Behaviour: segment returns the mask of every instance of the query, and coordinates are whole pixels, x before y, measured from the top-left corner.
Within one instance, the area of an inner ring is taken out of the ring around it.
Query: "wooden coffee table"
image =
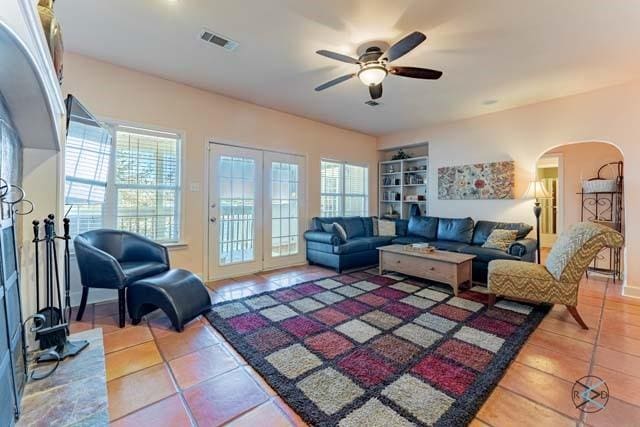
[[[453,288],[454,293],[457,297],[459,285],[467,283],[472,286],[472,260],[476,256],[467,254],[435,250],[430,253],[406,250],[404,245],[397,244],[379,247],[379,268],[381,276],[386,271],[392,271],[447,284]]]

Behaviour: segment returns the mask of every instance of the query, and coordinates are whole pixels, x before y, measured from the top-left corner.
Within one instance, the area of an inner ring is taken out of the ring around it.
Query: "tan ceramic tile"
[[[105,334],[103,338],[104,340],[105,353],[109,353],[117,351],[153,340],[153,337],[149,328],[145,323],[137,326],[133,326],[129,328],[119,330]]]
[[[94,321],[94,327],[98,328],[102,328],[104,334],[114,332],[122,329],[127,328],[135,326],[131,324],[129,318],[125,319],[125,324],[124,328],[120,328],[119,323],[119,318],[117,314],[113,315],[100,317],[96,317]]]
[[[295,425],[274,402],[267,402],[251,410],[245,414],[226,425],[229,427],[254,427],[259,425],[273,427],[289,427]]]
[[[597,327],[598,323],[592,323],[588,320],[585,320],[589,329],[585,331],[576,321],[570,322],[563,321],[552,317],[546,317],[538,328],[558,334],[590,343],[594,343],[596,339],[598,331]]]
[[[183,330],[183,332],[164,336],[156,341],[159,348],[166,360],[172,360],[195,351],[205,348],[218,343],[218,341],[208,328],[200,322],[199,326]]]
[[[529,343],[523,347],[515,360],[529,366],[572,382],[588,374],[589,372],[589,363],[567,355],[561,352],[542,347]]]
[[[237,369],[190,388],[184,392],[185,399],[198,425],[219,426],[233,419],[266,401],[268,396],[243,369]]]
[[[573,382],[566,381],[559,378],[519,363],[515,361],[508,369],[506,373],[498,385],[527,398],[535,402],[554,409],[571,418],[577,419],[580,415],[580,413],[573,404],[571,397]]]
[[[173,326],[169,318],[161,312],[155,312],[157,313],[155,317],[149,320],[149,324],[156,339],[162,338],[168,335],[179,335],[183,332],[177,332]],[[198,328],[205,324],[202,320],[201,315],[183,326],[183,331]],[[206,324],[208,324],[207,320]]]
[[[598,341],[598,345],[615,350],[625,353],[631,354],[636,356],[640,356],[640,340],[635,339],[613,334],[602,332]]]
[[[640,315],[640,305],[631,304],[625,301],[625,302],[607,300],[605,304],[605,310],[612,310],[618,312],[622,312],[636,315]]]
[[[94,305],[94,312],[96,318],[101,317],[116,315],[118,314],[118,305],[117,301],[108,301],[110,302],[98,303]],[[118,295],[114,289],[114,295]]]
[[[137,410],[175,394],[176,390],[172,379],[169,372],[164,364],[160,364],[135,373],[107,382],[109,405],[109,410],[110,420],[114,420],[122,417]]]
[[[604,333],[624,336],[629,338],[636,339],[640,339],[640,326],[624,323],[611,321],[607,319],[607,320],[602,323],[601,330]]]
[[[192,425],[188,412],[179,395],[176,394],[139,410],[116,421],[111,423],[111,427],[139,427],[143,426],[166,427],[186,427]]]
[[[575,427],[576,421],[546,407],[514,393],[502,387],[497,387],[493,392],[477,414],[476,417],[494,427],[505,426],[531,427],[548,426],[558,426]]]
[[[620,372],[626,375],[640,377],[640,356],[635,356],[599,346],[596,349],[595,359],[594,361],[597,365]]]
[[[640,407],[635,406],[614,398],[610,398],[605,408],[597,413],[585,414],[585,421],[586,425],[596,427],[637,427],[640,419]]]
[[[170,367],[180,388],[185,389],[204,381],[231,370],[239,366],[235,359],[227,352],[221,344],[217,344],[180,357],[169,362]]]
[[[621,312],[617,312],[613,310],[605,310],[603,316],[603,320],[617,322],[621,323],[625,323],[636,326],[640,326],[640,315],[636,315],[628,313]]]
[[[636,377],[596,365],[592,371],[592,375],[596,376],[604,380],[607,384],[611,396],[631,404],[638,406],[640,406],[640,377]]]
[[[115,379],[149,367],[157,364],[162,363],[162,358],[156,346],[155,342],[151,341],[115,352],[105,355],[107,380],[108,381]]]
[[[308,425],[296,412],[279,397],[272,398],[272,400],[289,418],[295,426],[300,427],[304,427]]]
[[[593,345],[589,343],[546,331],[538,328],[529,338],[528,343],[533,344],[552,350],[559,351],[571,357],[574,357],[580,360],[589,362],[591,359],[593,349]]]

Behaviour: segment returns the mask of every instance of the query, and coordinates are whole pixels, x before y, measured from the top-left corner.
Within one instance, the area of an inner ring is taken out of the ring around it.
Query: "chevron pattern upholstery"
[[[621,247],[623,243],[623,236],[610,228],[592,222],[583,222],[574,225],[560,235],[550,253],[545,266],[526,262],[507,260],[495,260],[490,262],[488,268],[488,289],[490,294],[555,304],[563,304],[569,307],[573,315],[577,304],[579,282],[588,266],[602,249],[606,247]]]

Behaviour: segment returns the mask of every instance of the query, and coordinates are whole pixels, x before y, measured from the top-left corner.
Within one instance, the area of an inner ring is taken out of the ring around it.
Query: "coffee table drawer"
[[[456,272],[457,266],[454,264],[433,260],[426,259],[409,255],[405,255],[388,252],[382,252],[382,266],[383,270],[391,270],[413,276],[428,278],[435,281],[451,284],[456,281]]]

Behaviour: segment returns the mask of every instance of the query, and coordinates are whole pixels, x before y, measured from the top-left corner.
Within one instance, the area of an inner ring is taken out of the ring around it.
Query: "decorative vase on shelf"
[[[62,83],[63,77],[63,59],[64,49],[61,28],[55,17],[53,10],[54,0],[39,0],[38,5],[38,11],[50,52],[55,72],[60,83]]]

